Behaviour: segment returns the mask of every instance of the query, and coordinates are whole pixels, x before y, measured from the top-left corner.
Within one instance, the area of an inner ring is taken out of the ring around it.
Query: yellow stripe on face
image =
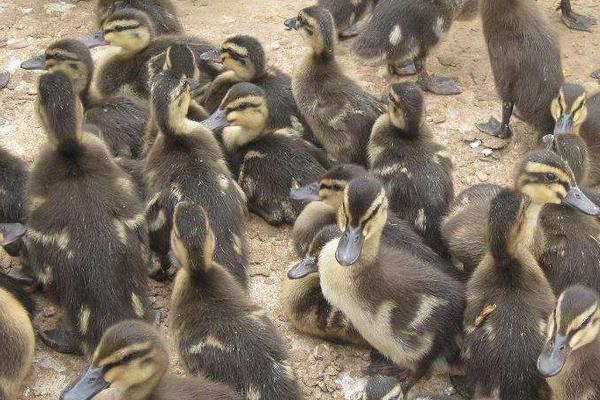
[[[571,179],[569,175],[560,169],[546,164],[534,162],[528,162],[526,166],[526,172],[533,173],[554,173],[561,181],[570,183]]]
[[[149,350],[153,347],[151,342],[143,342],[141,343],[135,343],[129,346],[119,349],[107,357],[101,360],[97,360],[98,355],[98,351],[101,347],[101,344],[97,348],[93,358],[95,365],[99,366],[103,366],[115,363],[120,361],[126,356],[131,353]]]
[[[111,21],[105,24],[103,27],[104,30],[112,30],[118,27],[121,29],[129,29],[138,27],[140,24],[139,22],[133,19],[130,19],[126,20],[117,20]]]
[[[569,323],[567,327],[567,332],[571,332],[576,330],[580,328],[584,321],[598,311],[598,308],[596,304],[594,304],[576,317],[572,319]]]
[[[230,50],[237,54],[238,54],[243,57],[249,56],[248,55],[248,50],[244,47],[243,47],[231,42],[226,42],[221,45],[223,50]]]

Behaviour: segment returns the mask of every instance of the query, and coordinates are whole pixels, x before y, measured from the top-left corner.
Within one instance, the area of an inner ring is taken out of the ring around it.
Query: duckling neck
[[[375,232],[365,240],[360,258],[361,263],[368,265],[373,263],[376,260],[380,250],[382,231]]]
[[[525,215],[524,220],[517,239],[518,243],[522,246],[528,250],[532,249],[533,244],[538,225],[539,216],[545,204],[535,203],[532,202],[525,210]]]

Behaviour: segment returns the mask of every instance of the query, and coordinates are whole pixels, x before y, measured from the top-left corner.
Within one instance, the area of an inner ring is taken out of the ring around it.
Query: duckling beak
[[[562,370],[571,351],[568,342],[568,338],[557,333],[555,337],[544,345],[542,352],[538,358],[537,363],[538,370],[545,378],[557,375]]]
[[[573,134],[573,117],[572,113],[568,112],[563,114],[562,114],[558,121],[556,122],[554,130],[554,134]]]
[[[207,119],[201,122],[206,128],[210,129],[214,132],[226,127],[229,123],[227,119],[227,112],[224,108],[219,108]]]
[[[362,252],[364,242],[364,238],[361,227],[352,227],[349,224],[340,239],[336,252],[336,259],[342,266],[350,266],[357,262]]]
[[[214,49],[203,53],[199,56],[200,60],[205,61],[217,63],[221,63],[221,50],[219,49]]]
[[[81,376],[66,389],[63,392],[60,397],[60,400],[88,400],[92,398],[103,390],[111,385],[103,379],[102,368],[91,365],[85,373]]]
[[[101,29],[96,32],[90,37],[83,41],[84,44],[90,49],[95,47],[104,46],[110,44],[110,43],[105,40],[105,34],[104,30]]]
[[[286,30],[290,30],[294,29],[297,30],[298,28],[297,18],[289,18],[284,21],[284,25]]]
[[[320,182],[316,181],[298,188],[292,188],[289,195],[290,199],[300,201],[320,201],[321,199],[319,194]]]
[[[25,61],[21,63],[20,67],[23,69],[28,70],[45,70],[46,68],[46,57],[45,53],[40,55],[36,56]]]
[[[9,255],[13,257],[17,257],[21,255],[21,251],[24,247],[24,243],[23,239],[26,232],[26,227],[19,223],[8,223],[4,224],[0,224],[0,234],[2,245],[5,250]]]
[[[572,186],[569,190],[566,197],[562,201],[563,204],[566,204],[582,212],[587,215],[596,216],[600,215],[600,208],[585,195],[577,186]]]
[[[292,280],[299,279],[303,278],[311,274],[318,272],[318,268],[317,259],[312,256],[307,256],[297,264],[290,269],[287,274],[288,278]]]

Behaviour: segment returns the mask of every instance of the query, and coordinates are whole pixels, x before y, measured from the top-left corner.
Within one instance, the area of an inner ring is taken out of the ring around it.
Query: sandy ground
[[[479,19],[467,22],[457,22],[445,41],[430,58],[431,71],[457,76],[465,91],[457,97],[427,96],[428,120],[440,142],[447,146],[455,161],[455,183],[457,190],[481,182],[510,183],[514,162],[534,145],[534,132],[522,122],[514,122],[515,138],[507,147],[489,152],[488,147],[498,147],[498,143],[474,140],[481,136],[475,132],[474,124],[500,112],[500,104],[495,92]],[[20,62],[41,51],[54,40],[66,37],[81,38],[93,29],[93,3],[89,1],[59,3],[39,0],[0,0],[0,70],[12,71],[12,78],[7,88],[0,91],[0,140],[3,145],[30,163],[34,160],[44,136],[33,110],[37,74],[18,69]],[[289,242],[290,228],[274,229],[253,215],[246,224],[251,252],[250,270],[252,295],[257,302],[267,308],[287,343],[304,392],[310,399],[356,399],[365,382],[360,370],[369,359],[366,350],[326,343],[293,332],[287,324],[278,300],[280,283],[293,257]],[[290,73],[304,50],[299,35],[283,30],[282,21],[312,2],[305,0],[175,0],[184,25],[188,32],[199,35],[217,44],[227,36],[240,33],[252,34],[263,42],[272,64]],[[568,80],[583,84],[590,91],[598,91],[598,83],[589,74],[600,67],[600,28],[591,33],[570,31],[560,23],[559,15],[555,10],[558,0],[538,0],[561,39],[565,74]],[[78,357],[60,355],[51,351],[38,341],[32,374],[26,381],[21,399],[55,399],[66,385],[84,368],[86,361]],[[380,95],[393,80],[382,67],[364,65],[349,53],[349,43],[341,43],[338,54],[348,74],[355,77],[370,92]],[[152,283],[152,298],[155,308],[161,312],[161,326],[167,336],[166,320],[170,285]],[[58,317],[56,310],[42,295],[35,295],[42,308],[33,322],[37,330],[49,327]],[[446,380],[434,378],[412,393],[443,393],[450,389]],[[579,12],[600,17],[600,3],[596,0],[575,0],[574,5]],[[173,354],[173,371],[182,372]],[[10,268],[10,260],[3,256],[2,268]]]

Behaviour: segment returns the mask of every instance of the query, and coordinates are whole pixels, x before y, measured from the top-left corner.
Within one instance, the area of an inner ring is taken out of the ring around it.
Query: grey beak
[[[573,116],[571,112],[567,112],[562,114],[558,121],[556,122],[554,130],[554,134],[573,134]]]
[[[538,358],[537,363],[537,369],[545,378],[557,375],[563,368],[570,353],[570,349],[568,345],[568,338],[557,333],[555,337],[544,345],[542,352]]]
[[[289,18],[284,21],[284,25],[286,30],[298,29],[298,25],[297,20],[296,18]]]
[[[105,33],[102,29],[101,29],[96,32],[90,37],[83,41],[83,42],[89,49],[96,47],[107,45],[110,43],[106,41],[104,37]]]
[[[311,256],[307,256],[288,271],[287,275],[289,279],[294,280],[303,278],[313,273],[318,272],[318,268],[317,259]]]
[[[60,396],[60,400],[89,400],[106,388],[109,387],[109,383],[104,380],[102,372],[102,368],[91,365],[88,370],[66,389]]]
[[[361,227],[353,227],[348,225],[341,238],[340,238],[336,252],[336,259],[342,266],[350,266],[357,262],[362,252],[364,242],[364,238]]]
[[[291,189],[289,197],[293,200],[302,201],[318,201],[322,199],[319,195],[320,182],[314,182],[309,184],[308,184],[296,189]]]
[[[2,245],[4,249],[9,255],[13,257],[17,257],[21,255],[21,251],[25,248],[24,237],[26,233],[26,228],[23,224],[17,223],[7,223],[5,224],[0,224],[0,233],[2,237]]]
[[[25,61],[21,63],[20,67],[23,69],[28,70],[45,70],[46,68],[46,57],[45,53],[40,55],[36,56]]]
[[[587,215],[596,216],[600,215],[600,208],[585,195],[577,186],[572,186],[569,190],[566,197],[562,201],[563,204],[566,204],[582,212]]]
[[[221,50],[219,49],[214,49],[208,51],[201,54],[199,58],[203,61],[207,61],[217,63],[221,63]]]
[[[214,132],[220,130],[228,125],[227,116],[227,112],[225,109],[219,108],[207,119],[201,122],[203,125]]]

